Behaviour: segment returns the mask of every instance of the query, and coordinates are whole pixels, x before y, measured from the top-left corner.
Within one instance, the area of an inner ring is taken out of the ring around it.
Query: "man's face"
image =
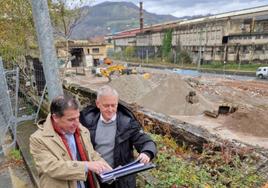
[[[54,113],[52,116],[54,120],[56,126],[57,126],[65,133],[73,134],[76,130],[79,125],[79,115],[80,117],[79,109],[75,110],[76,109],[68,109],[64,111],[64,115],[62,117],[56,116]]]
[[[107,121],[108,121],[116,114],[118,103],[118,97],[116,96],[101,96],[97,101],[96,99],[96,104],[102,114],[103,118]]]

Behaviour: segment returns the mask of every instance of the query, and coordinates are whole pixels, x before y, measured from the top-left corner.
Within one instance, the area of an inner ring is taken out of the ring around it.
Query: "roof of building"
[[[268,5],[264,6],[262,6],[251,8],[240,10],[232,11],[224,13],[222,13],[210,16],[205,16],[205,17],[188,20],[181,20],[166,22],[149,26],[144,27],[143,31],[138,28],[122,31],[112,35],[112,38],[115,39],[125,38],[134,37],[139,34],[149,32],[155,32],[160,31],[164,29],[169,29],[174,28],[178,26],[182,26],[185,25],[198,23],[203,22],[207,22],[213,20],[224,19],[228,19],[231,17],[239,16],[256,13],[259,12],[266,12],[267,14],[268,9]],[[256,19],[263,19],[264,17],[257,16]]]
[[[130,37],[135,37],[137,33],[141,32],[142,31],[138,28],[134,29],[133,29],[120,32],[114,35],[113,34],[113,39],[121,38]]]
[[[106,43],[102,42],[95,42],[87,40],[69,40],[68,43],[69,47],[86,47],[99,46],[103,46],[107,45]],[[55,42],[57,48],[61,48],[66,47],[66,41],[60,40]]]

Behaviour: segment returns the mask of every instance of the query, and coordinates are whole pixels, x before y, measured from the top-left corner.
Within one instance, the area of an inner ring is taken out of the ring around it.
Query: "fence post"
[[[37,34],[39,46],[39,49],[41,53],[41,58],[43,63],[44,73],[45,75],[48,92],[49,101],[50,101],[55,97],[63,94],[63,90],[61,81],[59,75],[58,66],[58,62],[55,49],[53,37],[52,28],[49,15],[48,8],[47,0],[32,0],[32,8],[33,16]]]
[[[8,124],[9,120],[12,115],[12,110],[11,103],[8,92],[9,92],[8,89],[5,76],[5,72],[3,64],[2,58],[0,57],[0,91],[0,113],[1,111],[0,115],[5,122],[1,122],[1,123],[6,124]],[[4,110],[3,108],[4,106]]]

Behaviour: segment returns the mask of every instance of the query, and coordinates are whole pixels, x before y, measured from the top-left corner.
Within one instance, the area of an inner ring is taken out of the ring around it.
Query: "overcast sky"
[[[177,17],[186,16],[200,15],[200,14],[204,15],[209,13],[214,14],[237,10],[259,6],[268,5],[268,0],[143,0],[143,8],[147,11],[152,13],[161,14],[170,14]],[[138,6],[140,1],[141,0],[125,0],[127,2],[132,2]],[[99,3],[105,2],[105,0],[95,0],[93,4],[90,5],[100,4]],[[122,0],[107,0],[110,1],[117,2]]]

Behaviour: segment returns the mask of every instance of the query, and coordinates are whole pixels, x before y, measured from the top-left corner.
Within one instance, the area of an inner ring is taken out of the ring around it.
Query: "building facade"
[[[63,62],[65,62],[67,58],[69,59],[68,66],[69,67],[82,67],[80,66],[88,67],[99,64],[100,60],[101,61],[108,56],[109,50],[113,50],[113,45],[109,44],[103,43],[90,42],[86,40],[75,40],[71,41],[68,41],[68,46],[66,41],[60,41],[56,43],[56,49],[58,58]]]
[[[194,63],[200,62],[208,62],[215,61],[230,62],[249,63],[253,62],[268,63],[268,5],[259,7],[230,12],[191,20],[184,20],[154,25],[141,29],[135,29],[117,33],[110,38],[114,42],[115,51],[122,51],[128,46],[135,46],[137,50],[137,54],[144,54],[145,50],[149,54],[153,54],[160,53],[164,37],[167,30],[172,30],[172,48],[174,56],[180,49],[188,52],[192,58]],[[143,52],[139,52],[141,49]]]

